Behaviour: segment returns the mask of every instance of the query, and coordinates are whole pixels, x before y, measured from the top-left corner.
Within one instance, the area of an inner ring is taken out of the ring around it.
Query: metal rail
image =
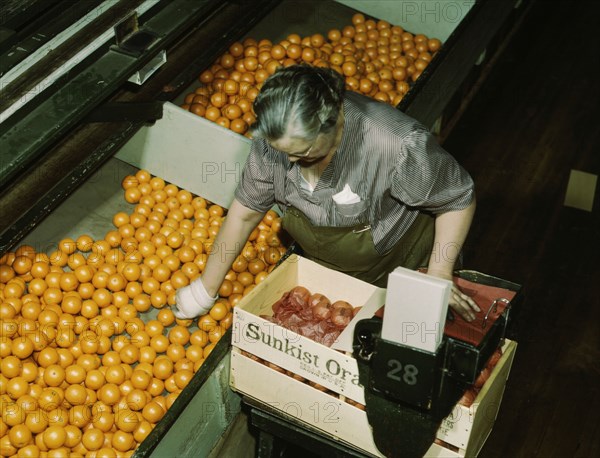
[[[98,168],[118,151],[122,145],[146,123],[138,120],[126,120],[110,122],[90,122],[83,117],[61,137],[27,167],[27,171],[10,183],[2,183],[3,191],[0,196],[0,253],[4,254],[12,248],[63,201]],[[132,91],[130,87],[124,85],[105,101],[131,103],[173,100],[197,78],[201,71],[210,66],[213,62],[231,43],[244,35],[282,0],[261,0],[248,5],[237,2],[218,2],[219,6],[197,19],[173,39],[168,51],[169,58],[166,64],[142,86]]]

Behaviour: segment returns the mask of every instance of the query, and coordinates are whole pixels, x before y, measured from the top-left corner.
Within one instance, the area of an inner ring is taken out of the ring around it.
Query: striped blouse
[[[424,126],[395,108],[357,93],[348,91],[344,100],[345,123],[340,146],[320,178],[312,193],[303,186],[299,164],[290,162],[285,154],[273,148],[263,139],[254,139],[235,194],[236,198],[243,206],[263,213],[277,203],[283,213],[289,205],[303,212],[314,225],[344,227],[365,223],[370,225],[375,249],[383,255],[396,244],[414,221],[419,211],[437,214],[466,208],[474,198],[474,184],[468,173],[438,143]],[[346,184],[361,198],[359,203],[339,205],[331,197],[342,190]]]

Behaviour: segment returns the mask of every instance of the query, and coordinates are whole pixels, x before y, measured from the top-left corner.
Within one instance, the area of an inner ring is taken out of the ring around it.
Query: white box
[[[386,306],[381,335],[383,339],[431,353],[435,353],[442,342],[450,292],[452,283],[450,281],[438,278],[416,271],[399,267],[389,274],[387,287]]]

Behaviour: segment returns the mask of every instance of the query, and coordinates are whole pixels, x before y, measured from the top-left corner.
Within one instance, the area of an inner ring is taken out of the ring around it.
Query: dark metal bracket
[[[111,50],[122,53],[134,57],[139,57],[160,37],[154,32],[149,30],[139,29],[139,25],[137,12],[133,10],[132,14],[118,24],[114,28],[116,41],[116,45],[111,46]]]
[[[153,122],[163,117],[163,110],[164,102],[156,101],[148,102],[110,102],[100,106],[93,111],[85,118],[85,122],[121,122],[125,121],[130,122]]]

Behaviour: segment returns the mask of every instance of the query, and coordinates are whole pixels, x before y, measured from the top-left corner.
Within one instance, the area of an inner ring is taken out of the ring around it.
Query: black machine
[[[353,350],[359,366],[360,383],[364,386],[367,416],[372,427],[375,444],[385,457],[421,457],[430,448],[442,420],[447,417],[468,388],[473,384],[492,355],[504,339],[511,309],[519,298],[520,285],[497,278],[471,271],[460,271],[459,277],[479,284],[504,288],[515,294],[509,299],[502,297],[494,299],[487,309],[483,310],[484,316],[480,323],[483,337],[477,343],[445,334],[437,352],[430,353],[382,339],[381,332],[383,320],[378,317],[359,321],[355,327]]]

